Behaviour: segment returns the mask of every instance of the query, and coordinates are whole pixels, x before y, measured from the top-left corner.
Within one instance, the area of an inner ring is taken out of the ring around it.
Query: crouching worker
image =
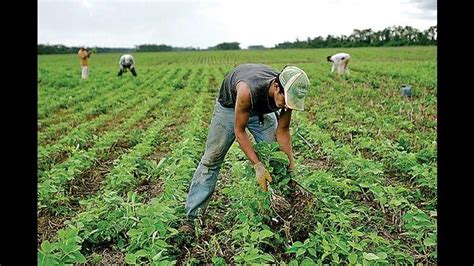
[[[305,97],[309,88],[309,80],[305,72],[296,66],[287,66],[280,72],[262,64],[243,64],[238,66],[225,76],[220,89],[219,96],[215,103],[214,110],[208,133],[205,151],[193,176],[185,204],[186,216],[180,228],[181,232],[194,232],[193,221],[196,217],[199,208],[205,209],[209,202],[214,191],[221,166],[228,151],[235,139],[254,167],[256,179],[262,190],[267,191],[267,183],[272,181],[271,175],[259,159],[246,132],[246,127],[253,136],[257,142],[265,141],[269,143],[277,141],[280,145],[282,151],[286,153],[289,159],[289,169],[294,169],[294,163],[290,133],[289,129],[293,110],[303,111]],[[275,115],[279,110],[279,116]]]
[[[349,74],[348,64],[350,60],[350,55],[346,53],[338,53],[331,56],[327,56],[327,61],[332,62],[331,74],[336,69],[338,74]]]
[[[120,70],[119,71],[117,75],[118,76],[120,76],[129,69],[130,69],[131,72],[133,76],[137,76],[136,70],[135,68],[135,64],[133,56],[129,54],[124,54],[126,55],[122,55],[119,61]]]

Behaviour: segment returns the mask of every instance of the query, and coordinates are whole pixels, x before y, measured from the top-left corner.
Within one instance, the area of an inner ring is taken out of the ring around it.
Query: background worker
[[[346,53],[338,53],[331,56],[327,56],[327,61],[332,62],[331,74],[332,73],[333,73],[336,69],[338,74],[345,74],[345,73],[349,74],[348,64],[350,60],[350,55]]]
[[[81,77],[82,79],[86,79],[88,77],[89,73],[89,67],[88,58],[89,60],[91,53],[92,55],[92,51],[86,51],[88,50],[84,47],[80,47],[79,52],[78,50],[78,55],[80,59],[81,73]]]
[[[121,56],[119,62],[120,69],[117,75],[118,76],[120,76],[129,69],[130,69],[131,72],[133,76],[137,76],[136,70],[135,67],[135,62],[133,56],[129,54],[125,54]]]

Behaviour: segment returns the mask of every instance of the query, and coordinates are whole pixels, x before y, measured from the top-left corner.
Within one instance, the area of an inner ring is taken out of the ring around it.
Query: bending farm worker
[[[327,61],[332,62],[331,74],[336,69],[338,74],[345,74],[345,73],[349,74],[349,70],[347,66],[350,60],[350,55],[346,53],[338,53],[331,56],[327,56]]]
[[[133,76],[137,76],[136,70],[135,67],[135,62],[133,56],[129,54],[125,54],[121,56],[119,62],[120,69],[117,75],[118,76],[120,76],[129,69],[130,69],[131,72]]]
[[[246,127],[253,136],[257,142],[264,141],[271,143],[277,141],[280,145],[280,149],[287,154],[289,161],[289,169],[294,169],[294,163],[289,126],[291,121],[291,115],[293,110],[303,111],[305,97],[309,88],[309,80],[305,72],[296,66],[286,66],[280,73],[266,65],[258,64],[243,64],[236,67],[225,76],[220,89],[219,96],[216,100],[207,139],[205,152],[193,176],[185,205],[187,219],[181,230],[191,230],[189,223],[196,218],[198,209],[206,207],[214,191],[220,169],[226,154],[236,138],[240,147],[253,165],[258,183],[262,190],[267,191],[267,183],[272,181],[271,175],[259,159],[246,132]]]
[[[81,78],[84,79],[88,77],[89,73],[89,67],[88,60],[90,56],[92,53],[92,51],[88,51],[83,47],[81,47],[78,52],[78,55],[80,59],[81,73]]]

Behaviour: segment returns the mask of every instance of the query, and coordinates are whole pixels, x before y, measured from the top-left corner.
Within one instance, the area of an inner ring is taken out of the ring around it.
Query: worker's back
[[[350,55],[347,53],[338,53],[331,56],[331,61],[337,64],[341,62],[348,61],[350,59]]]
[[[125,55],[122,55],[119,61],[120,64],[124,66],[128,66],[134,64],[134,59],[132,55],[128,54],[123,54]]]
[[[340,74],[349,73],[347,66],[350,60],[350,55],[347,53],[338,53],[327,57],[328,61],[332,62],[332,67],[331,72],[335,72],[333,71],[336,70],[338,71],[336,72]]]

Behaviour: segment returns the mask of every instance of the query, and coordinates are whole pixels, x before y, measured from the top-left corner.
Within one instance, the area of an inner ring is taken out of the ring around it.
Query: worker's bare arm
[[[251,102],[250,89],[245,82],[242,81],[237,84],[237,92],[235,110],[234,130],[236,138],[241,148],[252,163],[255,164],[259,162],[258,156],[256,154],[253,148],[250,140],[245,130],[246,129],[250,114]]]

